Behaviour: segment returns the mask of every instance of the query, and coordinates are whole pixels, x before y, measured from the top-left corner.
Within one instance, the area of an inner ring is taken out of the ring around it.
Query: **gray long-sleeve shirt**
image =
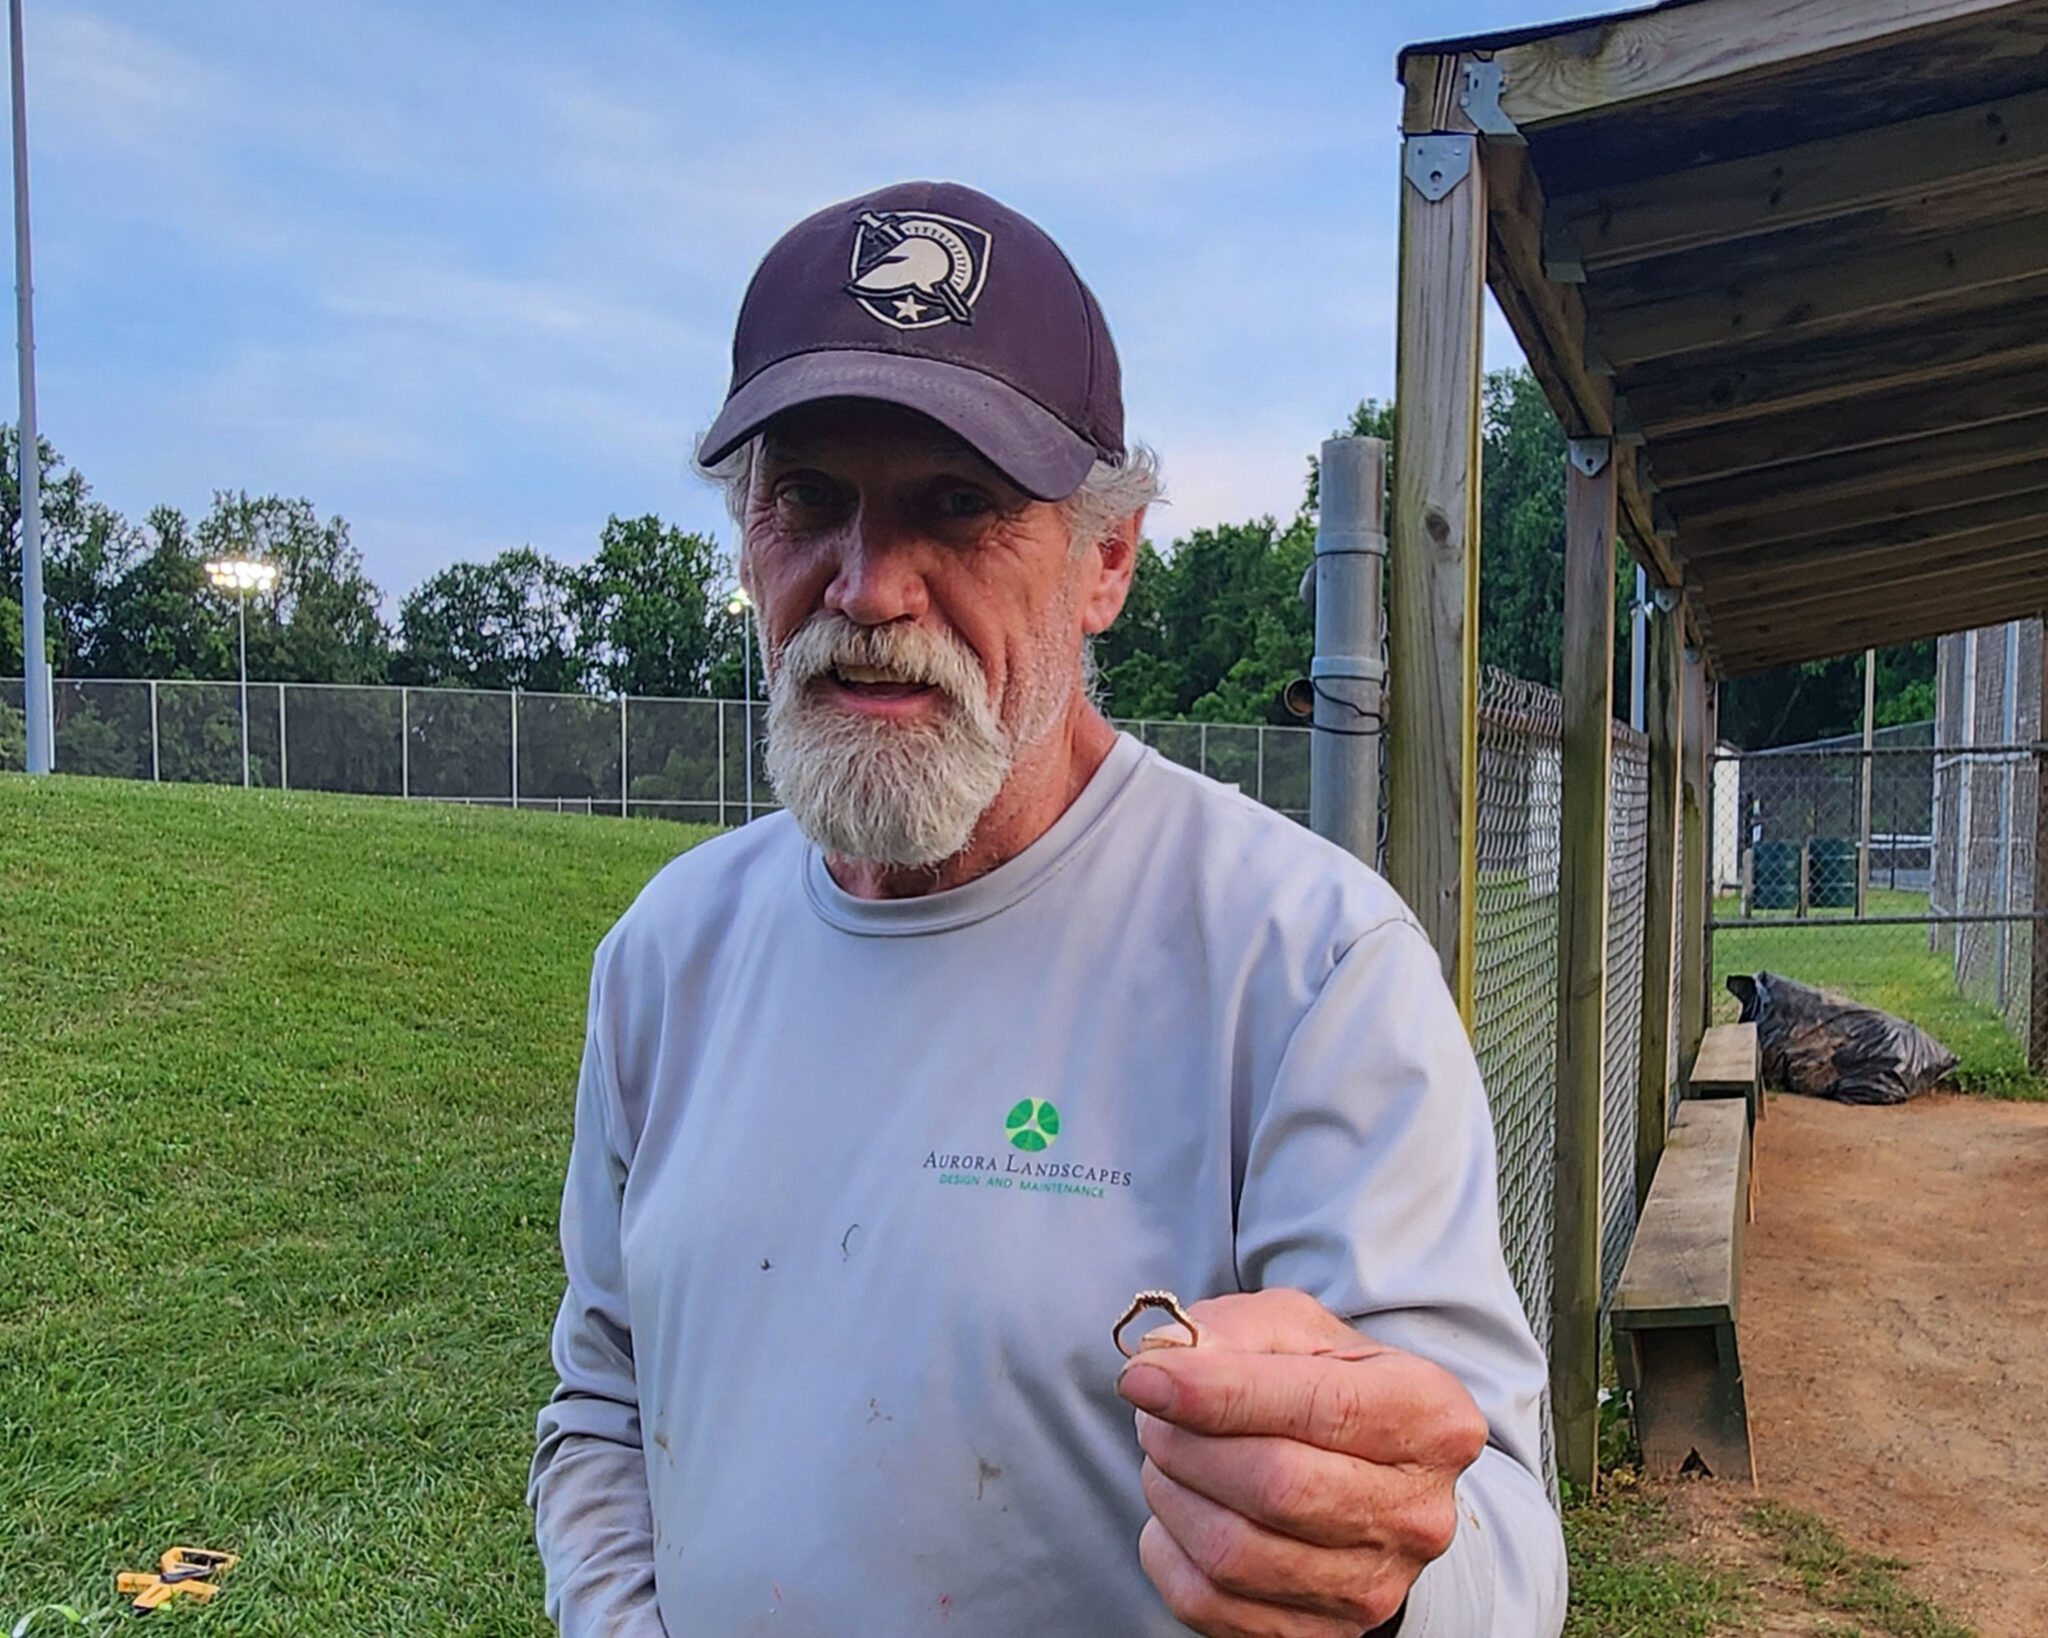
[[[560,1387],[541,1415],[531,1487],[552,1612],[567,1637],[970,1632],[981,1638],[1181,1633],[1137,1562],[1141,1460],[1108,1329],[1137,1288],[1167,1286],[1186,1299],[1280,1285],[1303,1289],[1380,1341],[1434,1359],[1460,1377],[1490,1422],[1493,1443],[1463,1480],[1457,1537],[1411,1594],[1403,1638],[1552,1638],[1562,1623],[1565,1578],[1560,1530],[1537,1472],[1543,1364],[1510,1283],[1499,1246],[1492,1132],[1478,1073],[1431,948],[1380,878],[1293,824],[1122,739],[1069,812],[1023,854],[966,887],[917,899],[870,903],[844,895],[791,821],[779,815],[698,847],[661,872],[603,943],[596,960],[561,1231],[569,1284],[553,1337]]]

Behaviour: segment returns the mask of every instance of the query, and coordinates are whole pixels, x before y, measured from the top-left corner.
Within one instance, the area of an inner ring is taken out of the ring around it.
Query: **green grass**
[[[1563,1515],[1573,1591],[1563,1638],[1710,1638],[1731,1628],[1740,1615],[1741,1597],[1737,1577],[1705,1567],[1677,1550],[1680,1533],[1662,1499],[1628,1484],[1611,1484],[1595,1500],[1570,1502]]]
[[[1729,929],[1714,934],[1716,1017],[1726,1022],[1736,1016],[1736,1004],[1723,988],[1726,975],[1766,970],[1841,993],[1914,1022],[1959,1056],[1954,1082],[1961,1090],[2021,1099],[2048,1100],[2048,1082],[2028,1071],[2024,1049],[1995,1010],[1970,999],[1957,990],[1952,957],[1929,952],[1927,927],[1906,925],[1851,925],[1823,916],[1777,928]],[[1868,905],[1872,914],[1923,913],[1926,896],[1872,889]],[[1716,914],[1729,918],[1740,914],[1736,899],[1718,900]]]
[[[1815,1516],[1778,1503],[1766,1502],[1750,1510],[1750,1523],[1768,1539],[1814,1603],[1857,1619],[1859,1625],[1829,1629],[1842,1638],[1868,1630],[1901,1638],[1973,1638],[1973,1630],[1948,1618],[1929,1602],[1899,1585],[1896,1573],[1909,1567],[1903,1561],[1863,1554],[1850,1549],[1831,1528]]]
[[[172,1543],[243,1553],[218,1603],[156,1616],[225,1633],[546,1633],[523,1488],[534,1414],[551,1384],[545,1330],[560,1288],[555,1226],[590,954],[598,937],[661,863],[704,834],[670,826],[342,798],[0,775],[0,1270],[0,1620],[58,1600],[105,1609],[117,1568],[149,1566]]]

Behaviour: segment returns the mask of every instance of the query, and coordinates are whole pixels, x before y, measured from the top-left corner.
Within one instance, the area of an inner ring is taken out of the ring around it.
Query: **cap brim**
[[[881,352],[843,350],[802,353],[764,368],[732,394],[700,444],[699,460],[708,466],[724,458],[778,414],[801,405],[839,398],[870,399],[901,406],[928,416],[969,444],[1026,494],[1044,501],[1064,499],[1079,487],[1097,457],[1093,445],[1028,396],[981,372],[943,361]]]

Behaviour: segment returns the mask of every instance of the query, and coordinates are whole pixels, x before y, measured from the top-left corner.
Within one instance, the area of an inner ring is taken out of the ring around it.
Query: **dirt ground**
[[[1934,1093],[1899,1108],[1861,1108],[1775,1095],[1757,1132],[1758,1208],[1747,1242],[1740,1341],[1761,1494],[1822,1515],[1854,1548],[1912,1561],[1904,1581],[1989,1638],[2039,1638],[2048,1632],[2048,1107]],[[1697,1526],[1710,1536],[1738,1498],[1727,1494],[1695,1503]]]

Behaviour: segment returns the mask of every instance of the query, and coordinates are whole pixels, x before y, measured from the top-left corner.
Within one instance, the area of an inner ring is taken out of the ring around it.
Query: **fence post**
[[[410,798],[410,754],[409,687],[400,686],[401,718],[401,798]]]
[[[1319,522],[1315,542],[1315,650],[1311,668],[1314,702],[1310,747],[1310,828],[1371,866],[1377,866],[1380,734],[1385,671],[1381,585],[1388,543],[1384,534],[1385,443],[1378,439],[1346,438],[1326,440],[1321,449]]]
[[[1597,1483],[1599,1269],[1611,755],[1616,485],[1612,440],[1605,438],[1570,439],[1566,511],[1558,983],[1553,1218],[1553,1310],[1549,1369],[1559,1472],[1587,1495]]]
[[[1266,725],[1259,724],[1256,731],[1255,790],[1256,799],[1263,803],[1264,799],[1264,780],[1266,749]]]
[[[281,681],[277,683],[278,743],[280,771],[280,790],[289,790],[288,773],[286,717],[286,685]]]
[[[1649,781],[1645,895],[1644,970],[1636,1126],[1635,1187],[1638,1210],[1644,1202],[1660,1158],[1669,1117],[1672,1032],[1671,1003],[1679,812],[1679,657],[1682,644],[1682,608],[1651,614],[1647,636],[1645,708]]]
[[[718,823],[721,828],[727,828],[729,822],[727,812],[727,780],[726,701],[722,697],[715,702],[717,722],[717,757]]]
[[[2034,1073],[2048,1077],[2048,617],[2037,621],[2040,629],[2038,680],[2040,696],[2035,729],[2035,818],[2030,909],[2030,1004],[2028,1062]]]
[[[620,796],[620,815],[622,819],[628,816],[628,760],[627,699],[622,690],[619,701]]]
[[[150,730],[150,764],[152,781],[161,781],[158,685],[154,678],[148,682],[148,691]]]
[[[1401,410],[1402,447],[1396,470],[1389,577],[1390,647],[1387,875],[1414,912],[1438,954],[1468,1029],[1473,1026],[1473,880],[1476,874],[1477,658],[1482,320],[1487,235],[1483,157],[1471,124],[1457,109],[1458,57],[1412,56],[1404,66],[1408,114],[1404,119],[1396,394]]]
[[[510,807],[516,811],[519,805],[519,768],[518,713],[519,691],[515,685],[510,692]]]
[[[1866,914],[1870,875],[1869,861],[1872,836],[1872,822],[1874,717],[1876,649],[1869,648],[1864,657],[1864,705],[1862,731],[1859,850],[1855,894],[1855,915],[1860,918]]]

